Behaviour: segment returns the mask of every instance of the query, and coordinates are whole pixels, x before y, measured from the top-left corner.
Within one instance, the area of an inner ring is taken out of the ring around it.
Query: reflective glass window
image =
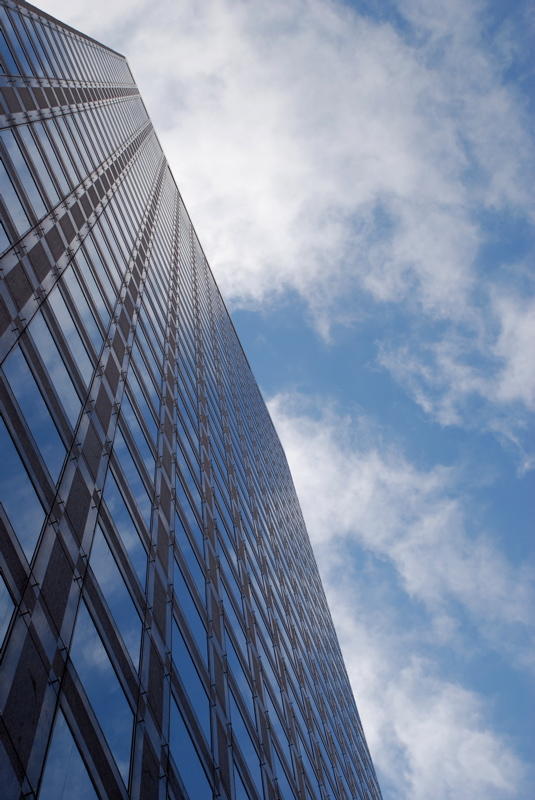
[[[99,800],[77,747],[62,712],[58,708],[46,761],[45,768],[37,800],[92,800]]]
[[[0,253],[3,253],[10,246],[10,242],[8,237],[5,231],[4,225],[0,222]]]
[[[213,797],[212,788],[187,728],[181,713],[178,708],[177,704],[173,701],[171,705],[170,736],[170,751],[176,764],[179,768],[179,773],[191,800],[209,800]]]
[[[190,700],[191,705],[196,714],[208,743],[210,742],[210,710],[209,699],[193,661],[188,647],[175,621],[173,621],[172,644],[172,655],[176,670]]]
[[[276,748],[272,748],[274,759],[279,792],[280,797],[286,800],[295,800],[295,795],[291,787],[285,770],[278,754]]]
[[[250,796],[244,785],[243,781],[239,772],[238,768],[234,764],[234,772],[235,794],[235,800],[250,800]]]
[[[102,343],[102,337],[95,319],[75,273],[73,269],[67,269],[62,277],[62,282],[68,289],[77,311],[83,323],[85,330],[97,352],[99,351]]]
[[[116,527],[121,537],[124,546],[129,558],[142,586],[145,586],[147,562],[147,554],[137,529],[127,508],[125,501],[113,475],[110,469],[107,476],[103,494],[104,500]]]
[[[114,441],[113,447],[115,455],[118,460],[124,475],[127,480],[140,512],[144,520],[146,527],[150,528],[150,521],[152,505],[148,493],[147,489],[142,479],[139,471],[121,432],[117,430]]]
[[[10,179],[2,161],[0,159],[0,194],[5,205],[8,210],[12,221],[19,235],[22,235],[30,226],[30,224],[19,197]]]
[[[44,512],[20,458],[3,421],[0,419],[0,451],[2,455],[0,462],[0,498],[5,511],[18,538],[28,561],[31,559],[44,518]]]
[[[93,366],[81,338],[78,330],[60,292],[58,284],[56,285],[48,297],[48,301],[62,330],[67,343],[74,357],[75,362],[87,386],[92,376],[93,370]]]
[[[259,793],[261,797],[263,796],[262,787],[262,778],[258,753],[250,735],[247,727],[232,691],[229,691],[229,701],[232,730],[233,743],[236,743],[245,759],[247,766]]]
[[[226,631],[226,649],[227,661],[237,686],[250,714],[253,720],[255,716],[255,712],[253,699],[250,684],[240,659],[227,630]]]
[[[206,628],[191,594],[176,560],[174,560],[174,591],[178,605],[188,625],[190,631],[205,662],[207,658],[207,639]]]
[[[46,208],[35,181],[30,173],[28,166],[23,156],[12,130],[5,129],[0,132],[2,142],[8,153],[17,176],[22,185],[31,204],[35,215],[38,219],[46,215]]]
[[[10,384],[11,389],[20,407],[25,419],[53,480],[56,482],[66,454],[66,450],[26,361],[19,347],[16,347],[5,360],[3,370]]]
[[[17,127],[17,131],[23,142],[27,152],[33,163],[34,168],[51,204],[59,203],[59,196],[45,164],[35,142],[29,125],[22,125]]]
[[[193,547],[178,515],[175,512],[175,536],[176,542],[180,550],[184,557],[190,573],[195,583],[201,599],[205,602],[205,577]]]
[[[0,649],[3,643],[5,635],[7,631],[12,614],[15,606],[4,581],[0,571]]]
[[[70,656],[78,674],[125,783],[128,779],[133,721],[133,715],[105,649],[84,603],[81,602],[70,652]]]
[[[15,56],[20,67],[17,69],[15,74],[19,74],[32,75],[32,70],[21,45],[15,33],[9,16],[6,9],[2,6],[0,6],[0,18],[2,22],[2,26],[9,40],[11,49]]]
[[[10,75],[17,75],[19,72],[5,38],[3,32],[0,31],[0,60],[2,71],[3,72]]]
[[[135,444],[142,458],[149,475],[152,480],[155,468],[155,460],[152,450],[140,425],[131,403],[126,393],[121,404],[121,418],[127,422],[131,434],[135,442]]]
[[[138,666],[141,635],[141,620],[126,585],[100,527],[97,526],[91,552],[90,563],[123,640],[135,666]]]
[[[69,194],[70,188],[62,168],[47,133],[47,129],[44,123],[38,122],[34,124],[34,129],[37,135],[42,148],[50,165],[54,177],[59,186],[60,192],[62,196]]]
[[[40,356],[46,367],[52,383],[60,399],[70,423],[74,426],[80,413],[81,403],[64,363],[42,315],[37,313],[27,329],[37,347]]]

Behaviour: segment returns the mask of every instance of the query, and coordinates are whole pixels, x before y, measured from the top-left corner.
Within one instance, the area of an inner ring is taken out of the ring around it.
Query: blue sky
[[[273,0],[269,3],[251,0],[119,0],[113,3],[56,0],[43,8],[126,54],[284,444],[327,591],[369,743],[386,800],[527,799],[534,782],[534,549],[533,538],[535,367],[534,205],[535,11],[532,4],[457,0]]]

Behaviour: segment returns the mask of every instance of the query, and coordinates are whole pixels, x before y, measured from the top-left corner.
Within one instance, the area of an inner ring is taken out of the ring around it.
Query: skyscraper
[[[0,249],[3,255],[0,303],[0,492],[0,775],[3,800],[76,798],[305,799],[381,797],[284,453],[124,57],[22,2],[1,0]]]

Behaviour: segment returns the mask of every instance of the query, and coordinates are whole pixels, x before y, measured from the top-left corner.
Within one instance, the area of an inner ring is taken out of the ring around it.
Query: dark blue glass
[[[135,667],[138,667],[141,636],[141,620],[134,603],[99,525],[97,526],[90,557],[90,565],[97,579],[106,601]]]
[[[192,659],[190,652],[182,635],[175,621],[173,621],[172,644],[172,655],[176,670],[190,700],[191,705],[195,712],[207,741],[209,744],[211,739],[210,730],[210,710],[209,699]]]
[[[181,714],[174,700],[171,705],[170,740],[170,751],[189,796],[190,800],[210,800],[213,796],[212,788]]]
[[[196,643],[203,660],[206,661],[207,657],[207,636],[206,629],[181,571],[175,559],[174,564],[174,590],[178,605],[187,622],[190,631]]]
[[[12,390],[51,476],[55,482],[58,477],[66,455],[66,450],[26,361],[19,347],[16,347],[4,362],[3,370],[10,384]]]
[[[30,224],[19,197],[8,175],[3,162],[0,159],[0,194],[4,203],[7,208],[13,223],[19,234],[22,235],[30,226]]]
[[[54,726],[51,743],[49,747],[45,768],[37,800],[92,800],[99,800],[92,784],[82,759],[61,710],[58,709]]]
[[[147,563],[147,554],[137,529],[127,508],[126,504],[113,475],[110,469],[107,476],[103,494],[103,498],[121,538],[122,542],[143,589],[145,585]]]
[[[71,658],[116,762],[124,781],[128,783],[131,743],[133,724],[133,714],[120,685],[111,663],[83,601],[80,606],[70,653]]]
[[[68,419],[73,427],[76,423],[81,409],[81,403],[61,356],[42,315],[37,313],[27,329],[35,343],[38,343],[38,350],[66,413]]]
[[[15,606],[4,581],[0,573],[0,648],[2,647],[3,641]]]
[[[26,471],[14,446],[10,436],[2,420],[0,420],[0,451],[2,455],[0,462],[0,499],[13,528],[20,542],[27,559],[31,559],[44,518],[44,511],[39,501]]]

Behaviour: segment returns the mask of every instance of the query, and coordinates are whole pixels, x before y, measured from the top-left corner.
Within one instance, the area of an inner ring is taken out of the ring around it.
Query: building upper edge
[[[14,6],[18,6],[26,9],[46,19],[64,29],[69,31],[74,34],[94,43],[94,44],[105,49],[124,60],[127,61],[125,55],[104,44],[100,41],[69,25],[38,7],[23,0],[0,0],[1,4],[7,7]]]

